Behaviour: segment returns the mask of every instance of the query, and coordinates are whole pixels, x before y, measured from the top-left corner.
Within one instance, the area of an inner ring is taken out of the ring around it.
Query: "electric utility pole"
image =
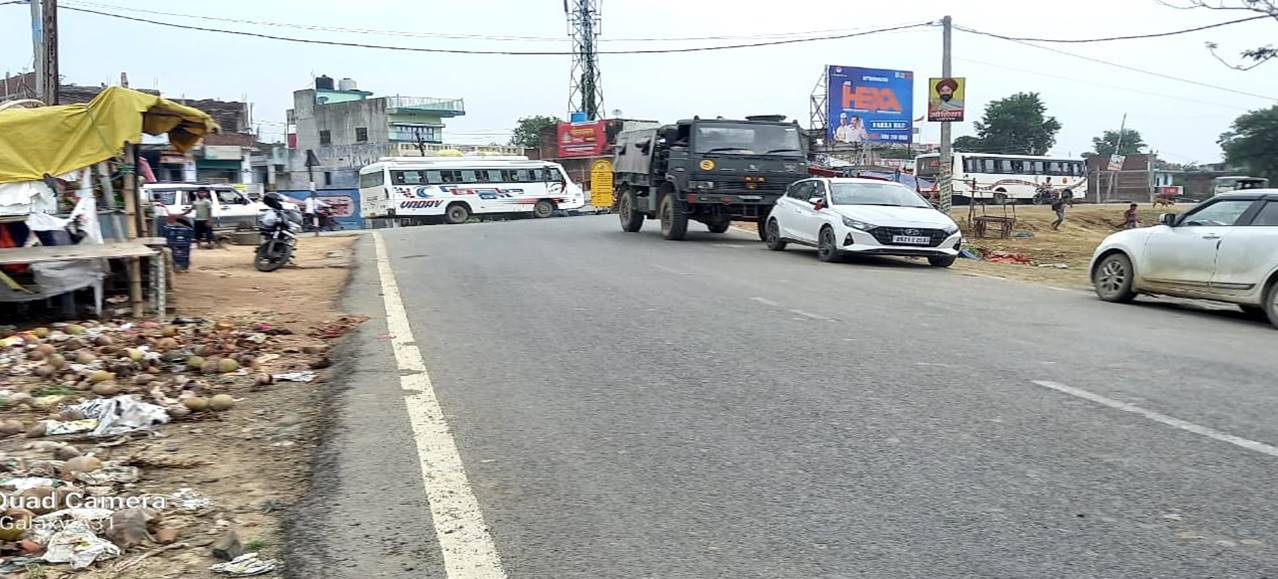
[[[41,13],[41,3],[37,0],[30,0],[31,27],[32,33],[32,55],[34,71],[34,84],[35,98],[42,101],[44,97],[43,78],[45,54],[43,31],[43,19]]]
[[[951,146],[952,130],[951,121],[942,121],[940,132],[940,177],[939,186],[941,211],[948,215],[952,205],[953,186],[952,181],[953,171],[952,150]],[[950,78],[952,73],[951,68],[951,51],[952,21],[951,16],[947,15],[942,19],[943,37],[942,78]]]

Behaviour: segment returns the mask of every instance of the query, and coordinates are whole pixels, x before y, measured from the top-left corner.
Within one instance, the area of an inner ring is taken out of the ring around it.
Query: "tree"
[[[527,149],[534,149],[540,147],[540,133],[545,127],[558,125],[562,120],[556,117],[550,116],[535,115],[535,116],[520,118],[510,140],[510,144],[521,146]]]
[[[1219,142],[1225,154],[1226,162],[1232,166],[1244,167],[1251,176],[1266,177],[1273,181],[1278,181],[1278,156],[1273,153],[1278,150],[1278,104],[1269,108],[1249,112],[1242,115],[1235,120],[1228,131],[1220,136]]]
[[[962,136],[955,139],[952,144],[953,151],[958,152],[969,152],[974,153],[983,151],[983,144],[979,138],[974,136]]]
[[[1124,128],[1121,134],[1121,147],[1119,131],[1105,130],[1102,136],[1093,138],[1093,154],[1107,158],[1112,155],[1119,155],[1123,156],[1141,153],[1147,145],[1138,131]],[[1085,153],[1085,157],[1091,156]]]
[[[1260,16],[1267,16],[1278,22],[1278,0],[1188,0],[1188,5],[1177,5],[1163,0],[1159,0],[1162,4],[1175,8],[1188,10],[1197,9],[1228,11],[1250,11],[1256,13]],[[1225,65],[1238,70],[1250,70],[1257,67],[1271,59],[1278,58],[1278,47],[1267,45],[1243,50],[1240,54],[1242,58],[1242,64],[1229,63],[1215,51],[1220,47],[1216,42],[1207,42],[1206,45],[1213,55]]]
[[[1036,92],[1022,92],[987,104],[981,121],[974,123],[980,152],[991,153],[1045,155],[1055,142],[1055,136],[1062,126],[1054,117],[1045,116],[1046,106]],[[975,143],[965,140],[964,145],[970,146]]]

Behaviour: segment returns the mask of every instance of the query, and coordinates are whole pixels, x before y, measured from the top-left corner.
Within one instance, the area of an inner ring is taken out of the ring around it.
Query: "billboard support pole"
[[[940,210],[948,215],[952,206],[953,183],[952,185],[953,166],[951,145],[952,129],[950,121],[942,121],[940,132],[940,181],[939,185],[940,205]],[[942,19],[943,39],[942,78],[951,78],[951,51],[952,21],[951,16],[947,15]]]

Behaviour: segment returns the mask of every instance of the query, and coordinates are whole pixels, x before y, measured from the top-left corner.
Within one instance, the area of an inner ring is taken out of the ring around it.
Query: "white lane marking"
[[[751,297],[750,300],[770,306],[779,306],[780,304],[772,300],[761,297]]]
[[[749,230],[735,226],[730,226],[729,229],[737,232],[751,235],[757,237],[757,231],[753,230]]]
[[[713,242],[712,246],[731,248],[742,248],[747,247],[746,245],[738,244],[714,243]]]
[[[789,309],[790,312],[798,315],[812,319],[824,321],[831,321],[831,319],[827,317],[812,313],[797,309]]]
[[[493,540],[484,521],[476,498],[469,484],[460,455],[434,391],[421,354],[415,342],[381,234],[375,231],[373,237],[392,347],[401,373],[401,389],[408,391],[405,402],[417,449],[423,481],[437,538],[443,555],[447,579],[502,579],[506,577]]]
[[[1112,408],[1136,414],[1159,423],[1267,455],[1278,458],[1278,447],[1233,435],[1153,411],[1128,403],[1112,399],[1078,388],[1056,382],[1034,380],[1034,384],[1073,396],[1082,398]]]
[[[679,275],[690,275],[686,272],[679,271],[659,264],[649,264],[653,267],[667,272],[672,274]]]

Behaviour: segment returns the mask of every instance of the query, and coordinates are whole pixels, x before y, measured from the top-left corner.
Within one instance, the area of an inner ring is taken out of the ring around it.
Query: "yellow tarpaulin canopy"
[[[60,175],[121,155],[125,143],[139,143],[143,132],[152,135],[168,134],[171,145],[182,152],[196,145],[203,136],[217,129],[215,121],[203,111],[148,94],[121,87],[112,87],[105,90],[87,104],[81,104],[0,111],[0,183],[40,180],[45,174]]]

